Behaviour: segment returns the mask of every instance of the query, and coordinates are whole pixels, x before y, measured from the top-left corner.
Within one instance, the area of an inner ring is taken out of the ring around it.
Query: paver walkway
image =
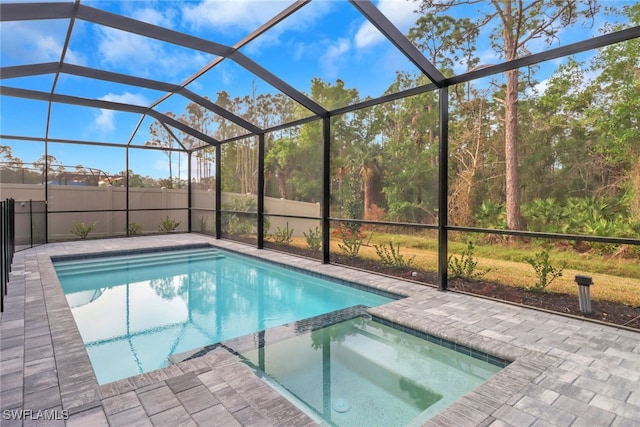
[[[439,292],[432,288],[265,250],[195,234],[174,234],[131,238],[83,241],[49,244],[15,253],[6,307],[0,322],[0,425],[5,426],[21,425],[118,426],[146,425],[257,426],[303,426],[316,424],[312,419],[255,376],[248,368],[222,347],[200,357],[145,374],[101,386],[97,384],[85,349],[50,260],[51,255],[87,253],[207,243],[350,280],[403,295],[408,297],[370,310],[374,315],[514,362],[456,403],[426,422],[431,426],[640,426],[640,333],[450,292]]]

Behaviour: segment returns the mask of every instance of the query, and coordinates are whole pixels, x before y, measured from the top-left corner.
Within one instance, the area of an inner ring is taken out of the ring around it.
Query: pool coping
[[[169,363],[174,364],[204,356],[219,347],[227,349],[236,355],[251,350],[256,350],[277,342],[288,339],[349,320],[360,317],[368,318],[378,323],[418,338],[485,362],[501,368],[507,367],[513,361],[498,357],[434,335],[391,322],[386,319],[370,314],[369,307],[362,305],[357,305],[335,311],[261,330],[217,343],[196,348],[170,356]]]
[[[98,386],[87,354],[56,275],[50,256],[85,253],[98,247],[105,251],[205,243],[293,265],[407,297],[367,310],[372,316],[513,362],[459,401],[427,421],[426,425],[487,425],[493,422],[515,425],[532,425],[538,421],[554,425],[630,425],[640,417],[640,334],[634,332],[443,291],[396,279],[271,251],[263,251],[234,242],[214,239],[203,235],[185,234],[178,235],[49,244],[17,253],[18,263],[11,275],[7,309],[0,322],[2,365],[2,409],[64,409],[68,415],[67,425],[81,425],[89,420],[99,425],[115,424],[134,413],[144,418],[146,425],[163,425],[160,415],[181,414],[188,423],[198,423],[213,412],[224,414],[230,425],[247,424],[257,420],[274,425],[314,425],[313,421],[283,398],[264,387],[248,368],[241,366],[226,349],[217,349],[200,358],[184,361],[164,369],[104,385]],[[189,377],[217,399],[216,404],[193,414],[179,396],[186,391],[171,386]],[[174,397],[169,408],[149,406],[147,399],[167,391]],[[44,367],[52,364],[56,372],[46,374]],[[130,400],[135,406],[123,409]]]

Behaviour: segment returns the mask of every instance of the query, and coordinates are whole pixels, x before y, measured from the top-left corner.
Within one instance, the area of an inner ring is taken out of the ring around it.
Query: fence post
[[[32,199],[30,199],[29,202],[29,214],[30,234],[30,247],[33,248],[33,231],[34,227],[33,218],[33,210]]]
[[[9,275],[11,268],[11,263],[15,249],[15,201],[12,199],[7,199],[0,203],[0,292],[0,312],[4,312],[4,300],[8,290]]]
[[[5,209],[6,201],[0,201],[0,268],[0,312],[4,312],[4,299],[6,294],[6,290],[5,259],[5,251],[6,247],[5,242],[6,238],[5,221]]]

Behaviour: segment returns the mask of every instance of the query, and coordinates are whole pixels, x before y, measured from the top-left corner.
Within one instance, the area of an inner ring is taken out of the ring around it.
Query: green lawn
[[[549,248],[550,262],[557,268],[566,263],[562,276],[554,281],[545,289],[549,292],[577,294],[577,286],[574,280],[576,274],[591,276],[594,284],[591,289],[592,298],[616,302],[640,308],[640,259],[604,256],[592,252],[580,253],[572,249],[568,244],[564,247],[557,244]],[[488,244],[477,238],[474,242],[474,257],[477,261],[477,271],[490,270],[482,279],[508,285],[523,287],[534,285],[538,280],[533,268],[526,260],[544,249],[541,242],[498,243]],[[358,256],[378,260],[374,245],[386,245],[390,242],[400,247],[400,253],[406,258],[415,257],[413,263],[418,268],[429,271],[437,271],[437,240],[433,233],[409,235],[366,231],[363,245]],[[467,240],[449,241],[449,254],[459,258],[467,248]],[[340,241],[339,237],[331,236],[332,251],[341,252],[337,245]],[[292,244],[302,247],[307,247],[304,238],[295,238]]]

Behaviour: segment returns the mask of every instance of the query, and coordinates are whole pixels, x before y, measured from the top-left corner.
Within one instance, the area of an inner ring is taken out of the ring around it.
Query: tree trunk
[[[632,220],[640,220],[640,156],[632,167],[629,174],[630,180],[630,186],[632,190],[632,195],[629,204],[629,208]]]
[[[507,228],[511,230],[521,230],[520,195],[520,188],[517,151],[518,143],[517,133],[518,123],[518,69],[506,72],[507,81],[504,104],[504,131],[506,179],[506,210]],[[517,39],[512,14],[510,1],[506,1],[504,13],[505,18],[503,34],[504,38],[505,57],[506,61],[516,60],[517,54]]]
[[[507,227],[512,230],[521,230],[520,197],[520,186],[518,168],[518,161],[517,148],[518,144],[517,137],[518,113],[517,109],[518,99],[517,89],[518,81],[518,70],[512,70],[507,73],[507,88],[505,96],[505,154],[506,176],[506,205]]]
[[[371,219],[372,195],[372,184],[375,172],[371,167],[364,166],[361,171],[361,175],[363,187],[363,202],[364,206],[363,213],[363,219],[367,220]]]
[[[171,183],[173,183],[172,166],[172,152],[170,151],[168,151],[169,167],[169,178]],[[171,186],[170,188],[172,188]]]
[[[287,191],[286,187],[287,181],[287,177],[284,173],[280,172],[277,175],[278,186],[280,198],[287,199]]]

